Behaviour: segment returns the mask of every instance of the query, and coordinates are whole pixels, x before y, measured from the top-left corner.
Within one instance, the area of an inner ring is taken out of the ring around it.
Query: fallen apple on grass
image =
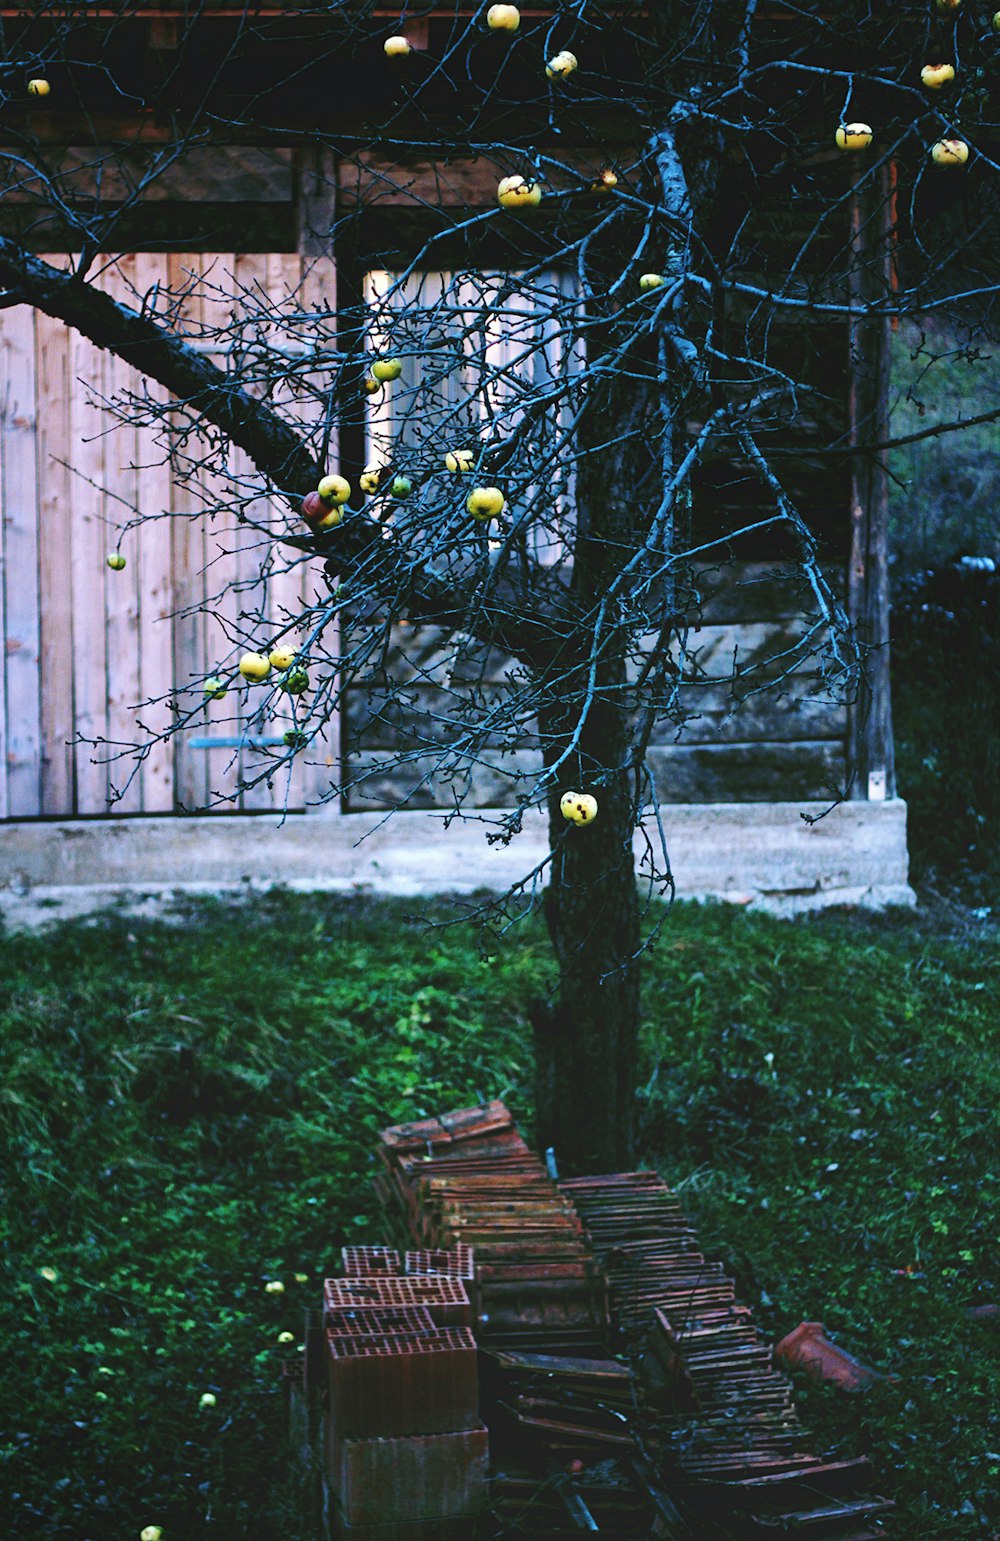
[[[209,1410],[215,1408],[217,1404],[217,1399],[215,1395],[209,1392],[204,1392],[199,1399],[199,1406],[200,1410]]]
[[[493,486],[482,486],[474,489],[469,495],[466,501],[466,509],[476,521],[484,522],[502,513],[506,501],[501,490]]]
[[[538,182],[528,180],[523,176],[515,174],[502,179],[498,185],[497,198],[501,207],[511,210],[517,210],[534,208],[539,205],[542,197],[542,191]]]

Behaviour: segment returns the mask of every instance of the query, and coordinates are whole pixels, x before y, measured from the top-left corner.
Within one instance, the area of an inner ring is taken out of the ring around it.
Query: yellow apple
[[[522,176],[515,174],[502,179],[498,185],[497,196],[499,204],[506,209],[524,209],[537,207],[541,201],[542,193],[540,185],[535,181],[529,181]]]
[[[473,450],[469,449],[459,449],[447,452],[444,458],[444,464],[449,471],[460,474],[466,473],[472,470],[475,458]]]
[[[29,94],[40,97],[47,97],[50,93],[51,87],[49,82],[43,78],[36,78],[29,80],[27,88]]]
[[[359,479],[360,488],[367,495],[374,495],[378,490],[379,484],[385,468],[370,464],[361,475]]]
[[[386,57],[391,58],[405,57],[411,53],[411,46],[404,35],[392,35],[383,42],[383,49]]]
[[[939,64],[927,64],[921,70],[920,80],[924,86],[931,89],[940,89],[955,80],[955,69],[951,64],[941,63]]]
[[[47,1265],[38,1269],[39,1276],[47,1282],[52,1283],[56,1282],[58,1278],[58,1273],[56,1269]]]
[[[578,68],[578,61],[575,55],[569,50],[561,50],[546,65],[546,75],[551,79],[557,78],[562,79],[567,77]]]
[[[327,475],[320,482],[317,489],[318,495],[326,505],[341,505],[347,502],[351,495],[350,483],[340,475]]]
[[[239,661],[239,673],[250,682],[260,682],[266,679],[271,671],[271,665],[267,656],[257,652],[247,652]]]
[[[931,155],[933,162],[937,165],[947,167],[964,165],[969,157],[969,148],[968,144],[957,138],[940,139],[932,146]]]
[[[1000,10],[999,12],[994,13],[992,19],[992,27],[994,31],[1000,33]]]
[[[204,1392],[199,1399],[199,1409],[206,1410],[214,1408],[217,1404],[217,1399],[215,1395],[209,1392]]]
[[[656,273],[645,273],[639,277],[639,290],[644,293],[653,291],[664,285],[665,281],[664,277],[660,274]]]
[[[591,185],[591,190],[596,193],[600,193],[612,190],[618,183],[617,174],[610,168],[604,168]]]
[[[287,645],[280,645],[269,651],[269,661],[272,667],[279,670],[286,670],[294,663],[296,656],[295,650]]]
[[[362,384],[362,388],[367,395],[375,395],[381,388],[381,384],[374,376],[370,374],[364,377]]]
[[[115,571],[119,571],[125,568],[126,564],[126,558],[119,551],[108,555],[106,561],[109,568]]]
[[[278,1333],[277,1342],[280,1344],[290,1343],[294,1341],[294,1334],[291,1332],[286,1330]]]
[[[227,695],[228,687],[224,679],[219,676],[211,676],[204,681],[203,692],[206,699],[219,700]]]
[[[304,693],[310,687],[310,679],[306,668],[300,666],[289,669],[278,679],[278,688],[285,693],[296,696]]]
[[[861,151],[869,147],[873,139],[873,130],[869,125],[862,123],[839,124],[835,136],[835,142],[841,150],[852,152]]]
[[[560,798],[560,811],[567,821],[580,826],[584,826],[591,823],[596,819],[598,811],[597,800],[592,795],[569,790]]]
[[[280,1294],[284,1293],[285,1285],[279,1280],[270,1280],[265,1285],[265,1293],[272,1294]]]
[[[391,359],[377,360],[372,366],[371,373],[377,382],[382,383],[395,381],[400,377],[403,367],[402,363],[399,359],[393,358]]]
[[[313,527],[316,532],[325,532],[340,524],[343,520],[343,511],[341,505],[334,505],[321,519],[314,523]]]
[[[467,510],[476,521],[485,521],[497,516],[502,512],[505,506],[505,499],[501,489],[492,486],[476,487],[470,494],[466,502]]]
[[[140,1533],[140,1541],[162,1541],[163,1532],[161,1527],[157,1525],[146,1525]]]
[[[487,13],[487,25],[492,30],[512,33],[518,30],[520,23],[520,13],[517,6],[512,4],[492,4]]]

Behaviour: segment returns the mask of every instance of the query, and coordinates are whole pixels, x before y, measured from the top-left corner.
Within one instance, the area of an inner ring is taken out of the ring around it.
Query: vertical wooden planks
[[[71,589],[74,624],[73,664],[76,743],[74,747],[78,813],[94,815],[108,813],[107,749],[102,744],[107,735],[107,659],[105,621],[105,591],[107,536],[105,521],[105,422],[98,402],[105,389],[103,354],[88,341],[73,331],[69,347],[69,438],[65,452],[71,459],[68,518],[72,545]]]
[[[141,767],[134,751],[142,736],[136,720],[141,694],[140,629],[141,579],[137,548],[132,525],[137,512],[137,439],[134,419],[123,421],[107,409],[104,414],[106,551],[120,549],[128,564],[120,571],[109,571],[105,579],[107,674],[108,789],[112,812],[135,813],[142,811]],[[106,265],[99,287],[120,302],[131,303],[134,284],[134,258],[124,257]],[[106,397],[113,402],[124,391],[134,391],[139,381],[134,371],[109,352],[103,359]]]
[[[133,536],[138,581],[141,587],[138,621],[141,711],[137,716],[149,734],[150,748],[142,767],[142,809],[146,814],[172,811],[174,803],[174,742],[158,737],[169,727],[172,715],[169,706],[173,683],[172,573],[171,568],[171,472],[165,449],[156,442],[155,428],[137,425],[135,449],[135,495],[141,521]],[[133,281],[136,292],[131,303],[137,306],[163,276],[163,257],[140,252],[134,259]],[[167,398],[163,389],[150,380],[146,387],[149,395],[160,402]]]
[[[0,410],[2,414],[2,461],[6,739],[4,761],[6,772],[6,814],[11,817],[33,816],[41,812],[40,642],[37,543],[37,477],[35,453],[35,360],[33,314],[27,306],[17,306],[6,312],[0,366]]]
[[[199,505],[196,482],[177,475],[177,469],[190,470],[178,462],[171,485],[171,563],[173,574],[173,670],[174,694],[182,718],[201,709],[201,691],[197,683],[202,674],[205,655],[204,595],[205,591],[203,521],[197,516]],[[189,813],[205,808],[207,800],[208,782],[205,752],[191,747],[194,726],[188,724],[175,737],[175,795],[178,806]],[[181,329],[190,329],[195,320],[190,272],[193,260],[185,254],[170,253],[166,260],[168,286],[179,313]]]
[[[74,736],[73,606],[72,601],[72,502],[69,467],[63,462],[70,445],[70,333],[63,323],[36,312],[34,318],[37,359],[36,394],[37,428],[36,445],[40,631],[41,771],[41,813],[68,818],[76,812]]]

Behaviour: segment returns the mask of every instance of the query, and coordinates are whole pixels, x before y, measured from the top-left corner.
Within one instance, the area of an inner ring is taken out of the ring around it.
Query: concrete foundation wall
[[[526,819],[524,832],[508,846],[489,846],[482,824],[455,821],[448,830],[440,813],[403,811],[388,819],[373,815],[218,816],[147,818],[61,822],[13,822],[0,826],[0,911],[11,924],[84,912],[121,898],[164,897],[173,890],[210,891],[277,884],[306,889],[409,895],[505,888],[521,879],[546,855],[545,824],[541,814]],[[714,897],[785,913],[837,904],[876,906],[914,902],[907,878],[906,811],[903,801],[845,803],[811,826],[801,815],[822,813],[822,806],[797,803],[669,805],[661,810],[680,898]]]

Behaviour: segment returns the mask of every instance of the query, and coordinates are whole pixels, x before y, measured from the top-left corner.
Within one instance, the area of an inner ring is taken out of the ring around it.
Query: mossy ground
[[[3,1328],[9,1356],[2,1385],[0,1506],[5,1536],[110,1541],[160,1523],[166,1541],[306,1541],[295,1513],[292,1463],[283,1445],[278,1370],[343,1243],[381,1236],[370,1184],[377,1128],[426,1111],[500,1094],[530,1124],[530,1001],[552,985],[552,960],[540,926],[522,926],[488,959],[470,928],[426,926],[455,913],[439,906],[276,893],[247,903],[190,903],[176,925],[108,917],[5,938],[2,955]],[[776,1337],[803,1319],[820,1319],[846,1348],[897,1377],[857,1401],[811,1393],[804,1404],[820,1444],[873,1455],[881,1486],[900,1502],[899,1536],[967,1541],[1000,1525],[1000,1354],[997,1324],[970,1322],[967,1306],[1000,1300],[998,1253],[1000,964],[995,928],[955,931],[925,917],[834,914],[790,923],[714,906],[676,905],[646,963],[642,1079],[645,1153],[681,1191],[711,1255],[724,1257],[767,1331]]]

